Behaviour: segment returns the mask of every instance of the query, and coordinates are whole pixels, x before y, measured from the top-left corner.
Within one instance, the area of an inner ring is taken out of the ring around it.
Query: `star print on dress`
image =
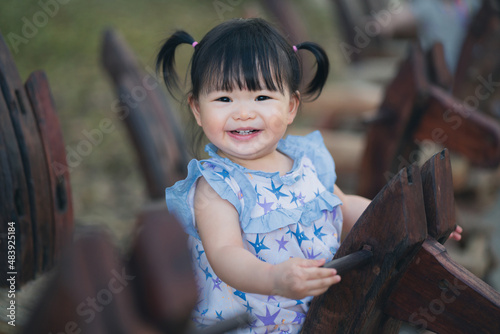
[[[289,241],[284,240],[284,236],[282,236],[281,240],[274,239],[276,240],[276,241],[279,245],[278,253],[281,249],[285,249],[283,250],[288,251],[285,246]]]
[[[205,274],[206,276],[206,280],[207,280],[212,277],[212,275],[209,271],[209,268],[208,265],[206,269],[204,269],[200,267]]]
[[[251,313],[252,313],[253,306],[252,308],[247,300],[247,304],[243,306],[247,307],[246,308],[246,312]]]
[[[289,197],[289,195],[287,195],[281,192],[280,191],[283,186],[283,184],[277,188],[276,187],[274,184],[273,180],[271,180],[271,183],[272,189],[266,187],[264,188],[268,190],[275,195],[278,201],[279,201],[280,197]]]
[[[215,172],[218,174],[222,176],[223,178],[224,179],[229,178],[230,175],[229,174],[227,170],[224,169],[220,172]]]
[[[303,193],[301,192],[300,192],[297,198],[303,206],[304,204],[305,206],[304,198],[305,200],[305,196],[301,194]]]
[[[312,225],[314,226],[314,233],[317,238],[322,241],[323,241],[322,238],[323,236],[327,236],[327,234],[322,233],[321,230],[322,230],[324,226],[322,226],[319,228],[316,227],[316,224]]]
[[[211,289],[213,290],[217,288],[218,289],[221,291],[223,290],[220,287],[221,282],[222,284],[222,280],[219,280],[221,279],[217,277],[216,279],[212,279],[212,280],[214,284],[213,288]]]
[[[198,255],[197,259],[199,263],[201,259],[201,255],[206,252],[203,250],[200,251],[199,249],[199,245],[196,245],[196,250],[198,254]]]
[[[199,328],[205,328],[209,326],[203,323],[204,319],[201,319],[201,322],[200,320],[196,318],[192,318],[192,320],[197,324],[195,325]],[[207,310],[208,312],[208,309]]]
[[[264,245],[264,242],[265,236],[263,237],[261,241],[259,241],[259,236],[257,233],[256,240],[254,243],[250,241],[248,241],[254,248],[257,255],[261,250],[269,249],[271,249]]]
[[[316,171],[314,167],[312,166],[310,166],[306,164],[303,165],[305,166],[303,167],[308,168],[314,173],[316,173]]]
[[[269,298],[267,300],[268,302],[272,300],[277,301],[275,297],[276,296],[271,295],[267,297]]]
[[[307,316],[305,314],[300,312],[296,312],[296,317],[291,321],[294,322],[298,324],[302,324],[303,319]]]
[[[296,203],[294,204],[298,207],[297,201],[298,199],[295,194],[295,192],[291,191],[290,192],[291,196],[292,194],[292,198],[290,202],[291,203]]]
[[[275,202],[271,202],[267,203],[267,199],[265,197],[264,199],[264,203],[259,203],[258,201],[258,203],[264,210],[264,214],[267,214],[270,210],[271,212],[271,208],[274,203]]]
[[[304,231],[300,231],[300,226],[301,225],[297,224],[296,232],[292,232],[292,233],[296,238],[299,244],[299,248],[300,247],[302,242],[306,240],[308,240],[310,239],[306,236],[305,235]]]
[[[205,299],[202,299],[198,300],[194,309],[196,312],[200,312],[199,308],[199,304]]]
[[[244,292],[237,290],[234,292],[234,296],[235,295],[242,299],[246,301],[246,294]]]
[[[306,250],[307,254],[307,258],[310,259],[314,259],[320,255],[321,255],[321,252],[317,254],[314,254],[314,248],[312,248],[312,252],[310,254],[309,250]]]
[[[266,315],[264,316],[260,316],[256,314],[254,315],[266,326],[271,325],[275,325],[275,320],[280,310],[279,310],[275,313],[271,315],[267,306],[266,307]]]
[[[257,197],[257,202],[259,202],[259,200],[262,195],[258,192],[257,187],[257,186],[256,184],[254,189]]]
[[[215,310],[217,316],[217,320],[218,319],[221,321],[225,320],[223,316],[222,317],[222,312],[223,312],[221,309],[220,313]]]
[[[208,169],[206,168],[214,170],[215,169],[215,165],[211,164],[213,163],[208,162],[204,162],[202,166],[203,168],[204,169]]]
[[[320,196],[320,192],[319,187],[316,192],[314,192],[315,197],[316,197]]]

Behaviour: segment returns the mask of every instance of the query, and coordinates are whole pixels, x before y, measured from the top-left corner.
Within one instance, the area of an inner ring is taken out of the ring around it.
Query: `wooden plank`
[[[370,3],[365,0],[359,1],[333,0],[335,7],[335,16],[339,23],[341,32],[343,33],[343,43],[346,43],[345,48],[356,48],[357,51],[350,52],[348,63],[352,62],[357,62],[365,58],[376,56],[386,56],[388,51],[383,48],[385,39],[378,34],[370,35],[369,40],[365,47],[360,47],[357,38],[359,39],[358,32],[355,28],[364,29],[366,22],[363,20],[373,15],[373,11],[375,7],[380,8],[384,5]],[[365,39],[363,39],[363,43],[365,43]]]
[[[382,104],[367,132],[365,153],[362,160],[358,188],[358,194],[369,198],[373,197],[396,171],[419,159],[419,149],[416,143],[426,140],[431,140],[465,156],[474,166],[496,168],[500,163],[500,126],[498,122],[468,106],[466,102],[455,99],[444,89],[435,85],[448,86],[442,55],[437,48],[433,56],[428,56],[434,63],[427,66],[420,48],[415,46],[401,66],[398,74],[388,87]],[[430,77],[436,83],[431,83],[426,80],[429,67],[431,72],[443,71]]]
[[[59,264],[54,276],[47,285],[46,290],[42,292],[39,300],[23,329],[22,333],[61,333],[82,331],[84,325],[98,333],[104,333],[102,317],[96,317],[98,308],[93,308],[89,302],[96,303],[97,291],[90,273],[88,254],[88,250],[92,251],[96,244],[92,243],[92,247],[88,247],[89,240],[88,236],[78,239]],[[93,261],[100,261],[104,254],[99,254]]]
[[[428,67],[427,68],[427,74],[430,82],[443,89],[449,91],[453,84],[453,76],[449,69],[445,59],[443,43],[437,42],[427,51],[426,55]]]
[[[60,124],[55,108],[47,78],[44,72],[40,71],[32,73],[25,84],[26,90],[34,113],[41,138],[48,167],[50,187],[50,192],[52,199],[54,214],[54,261],[57,261],[66,245],[72,241],[73,225],[73,210],[71,190],[69,170],[66,159],[66,152]]]
[[[446,149],[432,157],[421,167],[421,173],[428,234],[437,241],[443,244],[448,238],[450,234],[456,229],[453,185],[451,165],[448,149]]]
[[[109,235],[101,231],[86,230],[78,238],[53,279],[44,293],[22,333],[77,333],[87,334],[128,333],[155,334],[159,333],[141,319],[134,304],[135,299],[133,286],[135,278],[130,272],[121,258]]]
[[[409,55],[401,64],[398,73],[391,83],[387,86],[384,98],[374,121],[372,121],[367,131],[365,151],[362,160],[357,194],[372,199],[397,171],[404,167],[409,155],[416,147],[413,141],[413,133],[419,123],[428,88],[428,84],[425,75],[425,61],[423,53],[419,47],[414,45],[410,50]]]
[[[187,164],[190,158],[183,140],[183,130],[155,75],[142,70],[130,49],[119,35],[111,30],[107,30],[104,35],[102,50],[102,60],[117,90],[120,101],[120,107],[123,112],[120,117],[125,123],[138,155],[141,168],[145,177],[150,198],[163,198],[165,187],[173,185],[176,181],[185,177]]]
[[[1,254],[7,254],[7,222],[14,222],[16,229],[15,240],[16,238],[16,259],[15,264],[16,280],[18,287],[30,280],[34,278],[37,266],[37,262],[33,238],[33,227],[31,224],[31,210],[28,195],[28,188],[24,172],[22,158],[12,123],[10,118],[9,111],[2,94],[0,94],[0,138],[2,148],[1,161],[2,164],[0,184],[2,185],[2,199],[0,209],[0,215],[2,219],[0,234],[1,242]],[[6,261],[7,257],[5,256],[0,259],[0,265],[2,269],[0,286],[5,286],[9,283],[5,280],[11,276],[6,273],[11,272]],[[0,77],[0,87],[2,91],[7,90],[6,82]]]
[[[32,229],[28,219],[29,209],[27,196],[22,196],[18,186],[26,187],[25,183],[19,181],[24,181],[24,175],[22,175],[22,170],[12,172],[11,169],[15,162],[21,164],[21,159],[15,160],[16,156],[9,152],[9,147],[17,146],[16,142],[9,144],[5,138],[4,127],[11,124],[5,124],[2,115],[6,115],[7,111],[2,99],[0,97],[0,204],[0,218],[2,223],[0,225],[0,253],[4,255],[0,260],[0,268],[2,268],[0,275],[0,287],[11,287],[11,282],[6,280],[14,276],[16,288],[34,277],[34,254],[32,234]],[[28,210],[26,215],[24,209]],[[10,123],[10,119],[6,120]],[[27,195],[27,191],[23,194]]]
[[[30,206],[31,222],[33,229],[33,242],[35,249],[37,272],[40,273],[51,268],[53,263],[54,244],[53,239],[54,219],[52,199],[46,195],[49,188],[49,176],[40,136],[37,127],[35,118],[14,61],[3,38],[0,38],[0,73],[3,97],[7,105],[21,155],[23,164],[23,168],[27,186]]]
[[[483,0],[481,8],[470,22],[467,34],[464,40],[455,72],[455,78],[453,88],[453,94],[458,100],[470,102],[477,109],[497,118],[500,118],[500,109],[497,102],[500,98],[500,90],[497,83],[500,81],[500,60],[498,56],[500,52],[500,8],[498,1],[490,0]]]
[[[400,171],[379,193],[361,216],[335,255],[336,259],[358,251],[366,245],[372,247],[373,257],[372,262],[359,270],[350,272],[344,275],[341,282],[333,286],[324,294],[314,298],[306,317],[302,333],[355,333],[359,332],[378,333],[381,327],[386,329],[385,333],[396,333],[399,323],[391,321],[381,311],[382,305],[389,295],[392,288],[420,248],[427,234],[425,215],[419,167],[413,165]]]
[[[500,294],[464,268],[452,261],[442,245],[455,228],[453,190],[450,159],[447,149],[435,155],[424,164],[421,171],[428,231],[431,237],[427,239],[417,255],[409,266],[403,277],[389,297],[383,312],[390,316],[410,323],[420,329],[425,328],[440,333],[497,333],[500,326]]]
[[[137,276],[135,283],[138,294],[138,304],[143,313],[145,318],[166,333],[182,333],[187,329],[192,311],[198,301],[197,288],[192,269],[191,253],[187,247],[187,236],[182,228],[175,218],[169,214],[165,202],[161,200],[161,203],[151,204],[140,213],[137,223],[138,229],[133,245],[130,265],[133,275]]]
[[[433,239],[427,239],[416,257],[410,268],[391,294],[383,311],[390,316],[407,322],[420,329],[424,328],[442,334],[498,333],[500,326],[500,294],[488,285],[461,266],[451,260],[444,247],[437,241]]]
[[[495,168],[499,166],[500,162],[500,125],[496,120],[471,108],[454,98],[438,87],[431,87],[429,91],[429,99],[426,112],[418,129],[415,133],[415,137],[419,140],[432,140],[448,148],[449,150],[461,153],[475,166],[489,168]]]

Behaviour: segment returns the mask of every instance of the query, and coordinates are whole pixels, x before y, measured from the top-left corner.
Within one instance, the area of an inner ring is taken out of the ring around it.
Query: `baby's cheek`
[[[283,130],[287,128],[288,122],[282,115],[272,115],[268,123],[269,128],[274,132],[278,132]]]

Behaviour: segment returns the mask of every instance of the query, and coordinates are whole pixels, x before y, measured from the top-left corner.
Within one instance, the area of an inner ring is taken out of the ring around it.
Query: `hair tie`
[[[191,44],[194,49],[196,46],[196,45],[200,44],[196,41],[195,41]]]
[[[298,49],[294,44],[293,47],[294,52],[297,52],[298,50]]]

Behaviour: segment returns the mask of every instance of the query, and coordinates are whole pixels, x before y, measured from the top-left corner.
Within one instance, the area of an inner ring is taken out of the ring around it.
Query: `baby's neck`
[[[248,160],[244,159],[237,159],[227,156],[220,150],[217,152],[219,156],[226,158],[237,164],[250,170],[261,171],[270,173],[279,172],[280,175],[283,175],[289,172],[292,168],[294,163],[293,159],[281,152],[277,150],[271,154],[261,158]]]

